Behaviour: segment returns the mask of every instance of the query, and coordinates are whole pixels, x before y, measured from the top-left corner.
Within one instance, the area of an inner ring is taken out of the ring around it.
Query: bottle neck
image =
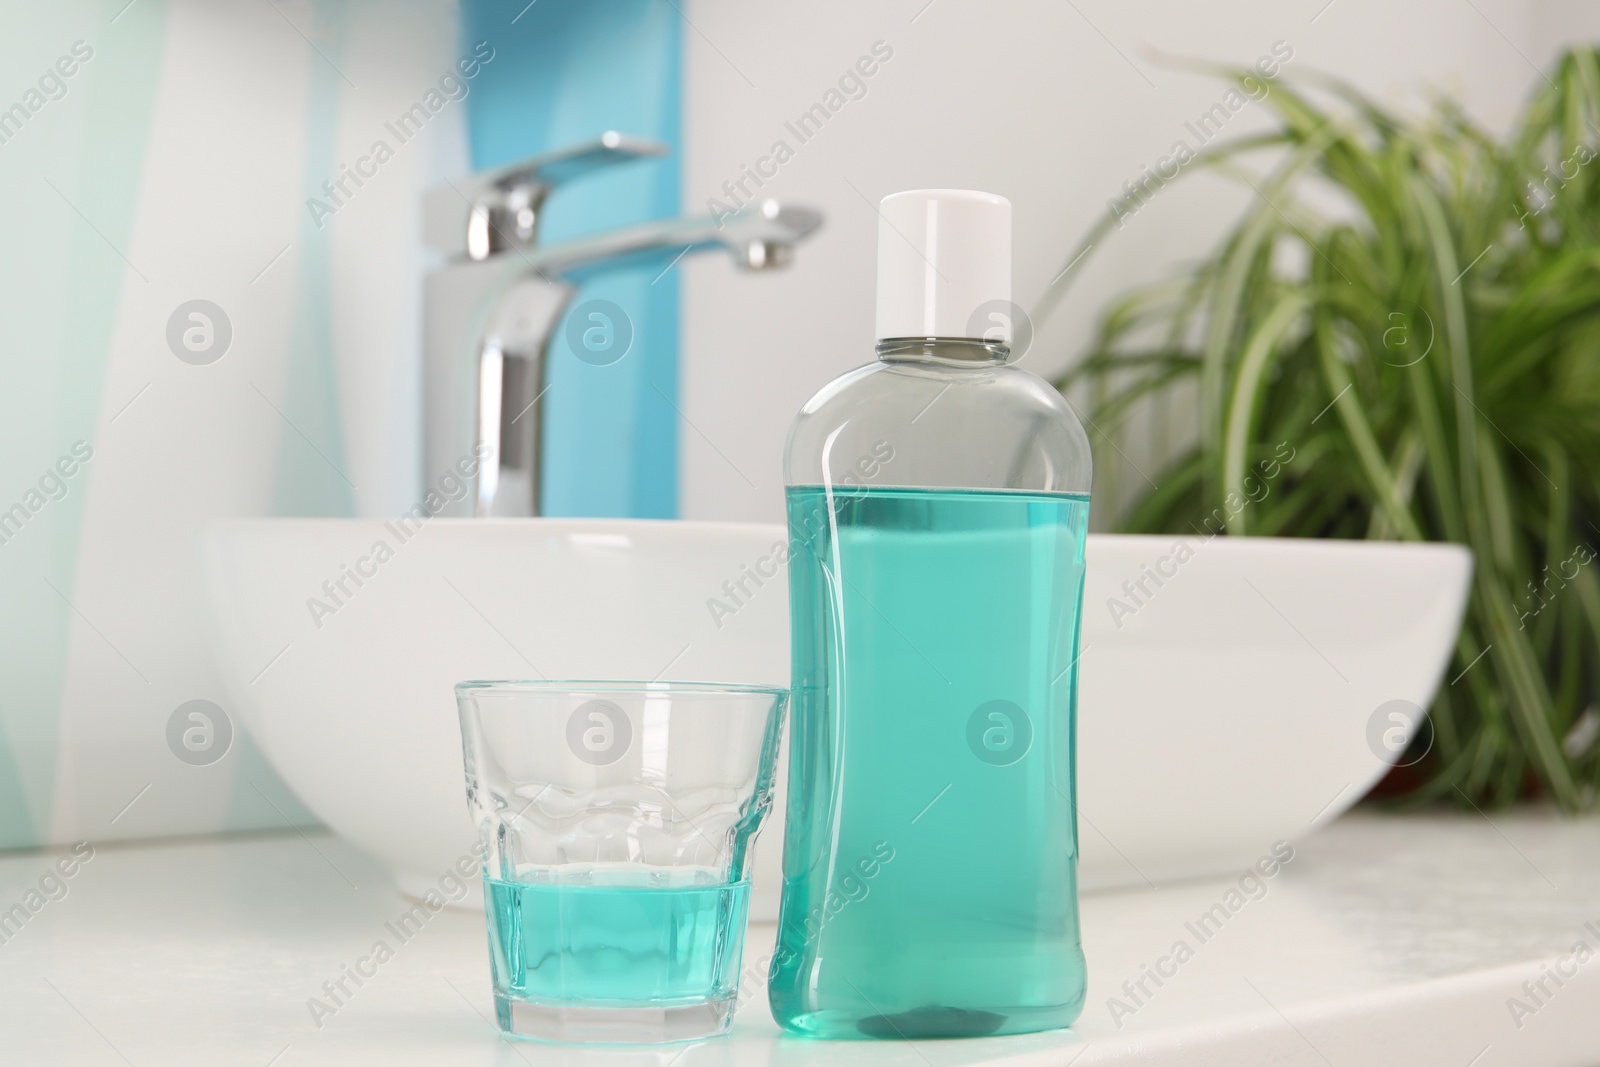
[[[1004,365],[1009,359],[1009,347],[1004,343],[971,338],[889,338],[879,340],[876,347],[877,359],[888,362],[928,363],[955,366]]]

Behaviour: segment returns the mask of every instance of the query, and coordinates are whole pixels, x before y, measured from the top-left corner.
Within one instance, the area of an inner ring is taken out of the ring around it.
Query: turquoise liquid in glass
[[[792,1032],[827,1038],[973,1036],[1067,1027],[1081,1011],[1086,983],[1077,909],[1074,750],[1076,665],[1088,499],[1074,494],[893,488],[837,489],[830,501],[820,486],[789,487],[793,721],[782,915],[769,993],[776,1020]]]
[[[623,885],[560,885],[504,881],[486,877],[488,934],[494,981],[501,996],[542,1004],[577,1003],[667,1007],[727,999],[736,995],[748,902],[748,883],[670,887]]]

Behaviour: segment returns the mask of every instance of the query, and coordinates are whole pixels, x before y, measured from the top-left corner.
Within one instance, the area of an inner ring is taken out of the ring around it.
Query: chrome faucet
[[[537,515],[539,508],[539,444],[548,347],[554,329],[581,280],[596,273],[719,247],[731,251],[740,267],[758,271],[788,264],[795,245],[821,226],[820,212],[770,200],[715,217],[663,220],[544,247],[536,243],[544,199],[557,185],[614,164],[666,154],[665,145],[608,132],[596,140],[434,188],[425,195],[424,238],[448,260],[426,276],[424,298],[424,458],[430,480],[474,454],[482,458],[470,494],[441,513],[482,517]]]

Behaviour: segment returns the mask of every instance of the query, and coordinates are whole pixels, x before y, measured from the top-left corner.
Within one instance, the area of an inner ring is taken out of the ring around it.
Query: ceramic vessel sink
[[[230,521],[207,531],[204,558],[216,653],[242,719],[277,770],[327,826],[386,862],[404,891],[420,895],[468,853],[473,837],[466,810],[452,685],[466,678],[666,679],[785,684],[788,674],[786,583],[773,554],[786,535],[778,525],[622,520],[281,520]],[[1355,802],[1384,771],[1394,751],[1370,739],[1389,701],[1428,705],[1453,646],[1470,579],[1471,556],[1459,547],[1289,540],[1093,536],[1089,540],[1081,656],[1079,790],[1082,884],[1087,888],[1162,881],[1243,868],[1281,838],[1295,840]],[[753,917],[777,917],[782,795],[757,849]]]

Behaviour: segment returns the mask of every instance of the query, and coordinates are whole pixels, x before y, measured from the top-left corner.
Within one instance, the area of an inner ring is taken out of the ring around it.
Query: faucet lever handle
[[[427,191],[424,198],[424,238],[429,245],[448,254],[479,260],[501,250],[532,247],[536,243],[538,222],[544,199],[556,186],[618,163],[666,155],[670,149],[658,142],[607,130],[594,141],[581,143],[473,175],[465,181],[446,182]]]

